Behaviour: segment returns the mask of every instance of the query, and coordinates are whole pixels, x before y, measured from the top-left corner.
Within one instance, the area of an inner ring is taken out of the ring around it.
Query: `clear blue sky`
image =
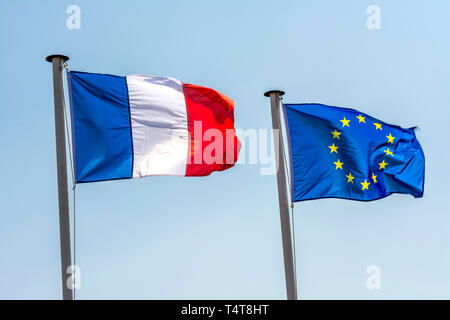
[[[123,75],[135,73],[174,77],[186,82],[216,88],[235,100],[236,126],[240,128],[271,128],[269,103],[263,92],[277,87],[286,91],[285,101],[292,103],[315,102],[356,108],[384,121],[405,127],[418,126],[417,135],[426,156],[425,196],[419,200],[407,195],[394,195],[378,201],[367,203],[331,199],[297,203],[295,207],[295,222],[299,297],[337,299],[450,298],[450,211],[448,203],[450,176],[449,164],[450,108],[450,2],[445,0],[421,1],[171,1],[0,1],[1,77],[0,135],[2,179],[0,187],[0,298],[57,299],[61,297],[55,147],[51,65],[43,60],[48,54],[63,53],[69,56],[71,70]],[[77,193],[77,261],[82,270],[81,288],[76,295],[82,299],[137,298],[158,299],[281,299],[286,296],[275,176],[260,176],[258,165],[239,165],[229,170],[203,178],[158,177],[78,185]],[[66,7],[76,3],[81,9],[81,30],[66,29]],[[381,30],[368,30],[366,7],[377,4],[381,10]],[[366,268],[375,264],[381,268],[381,290],[368,290]]]

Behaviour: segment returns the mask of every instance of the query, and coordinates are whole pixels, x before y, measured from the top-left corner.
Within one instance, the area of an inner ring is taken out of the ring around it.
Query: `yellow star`
[[[367,182],[366,178],[364,182],[361,182],[362,186],[362,190],[368,190],[368,186],[370,185],[370,182]]]
[[[334,153],[333,152],[337,153],[337,151],[338,147],[334,145],[334,144],[333,142],[332,146],[327,146],[331,149],[330,153]]]
[[[360,124],[361,122],[365,123],[365,117],[361,116],[363,115],[359,115],[355,117],[358,118]]]
[[[373,123],[375,126],[377,131],[377,129],[383,130],[382,129],[382,125],[379,123]]]
[[[336,138],[340,139],[340,137],[339,137],[341,133],[339,132],[335,129],[334,132],[330,132],[333,134],[333,139]]]
[[[389,143],[393,144],[395,137],[392,136],[390,132],[388,136],[386,136],[388,139],[388,143]]]
[[[351,173],[350,171],[348,175],[345,176],[348,178],[348,183],[350,183],[350,181],[353,185],[353,182],[354,176],[351,175]]]
[[[339,120],[344,124],[341,126],[345,127],[345,126],[349,127],[349,124],[350,120],[347,120],[344,116],[343,120]]]
[[[373,174],[375,173],[372,173],[372,177],[371,177],[374,183],[377,183],[377,179],[376,181],[377,176],[375,175]]]
[[[338,158],[337,162],[333,162],[336,166],[335,170],[336,168],[336,171],[339,167],[342,171],[343,168],[342,167],[343,164]]]
[[[386,156],[390,155],[393,156],[393,152],[389,150],[391,149],[388,148],[383,151],[386,153]]]
[[[384,160],[380,163],[379,164],[379,170],[384,169],[385,169],[386,165],[387,165],[389,164],[384,161]]]

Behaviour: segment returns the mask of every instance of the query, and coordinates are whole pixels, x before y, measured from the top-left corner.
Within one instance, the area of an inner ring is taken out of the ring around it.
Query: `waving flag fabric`
[[[388,196],[393,193],[407,193],[419,198],[423,195],[425,161],[423,152],[414,132],[414,128],[404,129],[398,126],[388,124],[356,110],[317,104],[284,104],[290,149],[292,184],[292,200],[297,201],[321,198],[341,198],[357,200],[373,200]]]
[[[235,134],[234,125],[234,105],[232,100],[223,94],[212,89],[186,83],[170,78],[139,75],[119,76],[70,71],[69,76],[69,90],[71,103],[76,182],[87,182],[116,179],[133,178],[155,175],[203,176],[232,167],[237,160],[240,144]],[[209,158],[204,156],[206,152],[210,154]]]

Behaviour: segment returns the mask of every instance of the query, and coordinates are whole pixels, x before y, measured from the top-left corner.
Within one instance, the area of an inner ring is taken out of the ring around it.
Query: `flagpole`
[[[264,93],[265,97],[270,97],[272,120],[273,134],[274,140],[277,170],[277,176],[278,194],[280,213],[282,240],[284,259],[285,274],[287,297],[288,300],[297,300],[297,289],[294,268],[293,250],[291,232],[289,212],[289,207],[287,193],[286,173],[285,162],[285,154],[280,150],[282,142],[282,135],[280,126],[279,97],[285,94],[284,92],[279,90],[272,90]]]
[[[65,136],[64,99],[63,76],[63,63],[70,58],[63,55],[51,55],[46,57],[46,61],[51,62],[53,67],[54,110],[55,118],[56,151],[57,161],[58,196],[59,206],[60,245],[61,256],[62,294],[63,300],[73,300],[73,290],[68,287],[67,282],[68,276],[72,274],[67,272],[72,264],[71,257],[70,224],[67,169]]]

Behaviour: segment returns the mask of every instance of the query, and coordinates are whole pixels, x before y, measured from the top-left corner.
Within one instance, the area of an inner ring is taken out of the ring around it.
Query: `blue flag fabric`
[[[405,129],[398,126],[388,124],[356,110],[318,104],[283,104],[285,113],[291,161],[292,201],[298,201],[321,198],[340,198],[367,201],[379,199],[394,193],[406,193],[420,198],[423,194],[425,161],[423,152],[414,132],[414,128]]]

